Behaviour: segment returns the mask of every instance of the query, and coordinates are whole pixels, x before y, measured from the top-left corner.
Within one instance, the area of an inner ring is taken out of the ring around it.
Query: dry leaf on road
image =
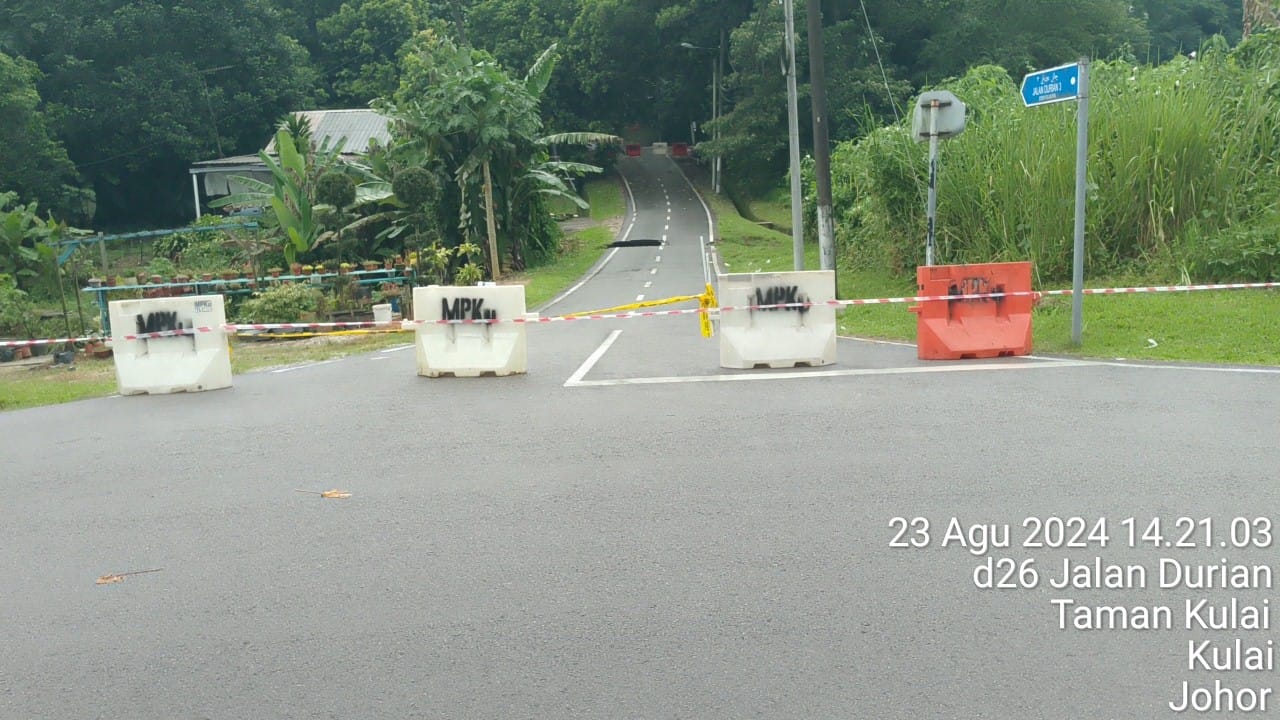
[[[317,491],[296,489],[296,492],[319,495],[320,497],[328,499],[346,499],[352,497],[351,493],[341,490],[334,489],[325,491]]]
[[[99,585],[121,583],[126,576],[160,572],[164,568],[157,568],[148,570],[127,572],[123,573],[114,573],[101,576],[96,579],[95,584]]]

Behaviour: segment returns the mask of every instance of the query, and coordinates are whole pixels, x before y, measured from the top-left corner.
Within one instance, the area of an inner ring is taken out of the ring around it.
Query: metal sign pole
[[[1087,166],[1088,148],[1089,92],[1089,59],[1085,57],[1079,60],[1078,122],[1074,229],[1072,342],[1076,346],[1082,345],[1082,329],[1084,268]]]
[[[936,240],[937,177],[939,142],[937,130],[937,119],[939,107],[939,101],[935,99],[929,104],[930,124],[929,141],[930,167],[927,208],[927,239],[925,264],[931,267],[934,263]]]

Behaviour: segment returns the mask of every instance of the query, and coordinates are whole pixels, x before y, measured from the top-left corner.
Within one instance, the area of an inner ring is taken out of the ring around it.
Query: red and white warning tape
[[[24,347],[53,344],[74,343],[86,342],[105,339],[98,337],[81,337],[77,338],[63,338],[28,340],[6,341],[0,341],[0,347]]]
[[[324,329],[380,327],[389,326],[393,323],[382,323],[370,321],[349,321],[347,322],[310,323],[266,323],[244,324],[228,324],[223,326],[227,331],[256,330],[301,329]]]
[[[468,319],[423,321],[407,320],[398,322],[404,326],[431,324],[454,325],[528,324],[663,317],[712,313],[827,307],[844,307],[869,305],[993,299],[1017,297],[1031,297],[1036,298],[1074,295],[1071,289],[1060,290],[856,299],[813,302],[718,307],[652,311],[637,311],[583,315],[489,319]],[[1210,284],[1084,289],[1081,295],[1104,295],[1169,293],[1280,288],[1280,282],[1259,282],[1253,283]],[[229,332],[244,330],[282,330],[393,327],[397,324],[365,321],[350,322],[225,324],[220,329]],[[215,328],[201,327],[188,329],[124,335],[113,339],[131,341],[214,332]],[[83,342],[104,339],[96,337],[0,341],[0,347],[8,347]]]
[[[214,332],[216,328],[208,327],[181,329],[124,335],[114,339],[130,341],[156,339],[160,338],[193,335]]]

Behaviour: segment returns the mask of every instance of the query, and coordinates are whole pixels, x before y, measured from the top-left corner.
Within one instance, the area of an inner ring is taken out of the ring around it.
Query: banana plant
[[[335,231],[327,231],[317,217],[322,211],[335,209],[314,201],[318,179],[326,172],[342,164],[341,154],[342,142],[331,144],[327,138],[317,147],[308,143],[305,152],[299,149],[287,128],[280,128],[275,139],[278,160],[262,150],[257,154],[272,176],[272,183],[266,183],[252,178],[238,177],[232,178],[245,187],[247,191],[226,196],[210,203],[211,207],[245,207],[270,208],[272,213],[264,218],[277,229],[282,241],[282,250],[288,263],[295,262],[299,254],[307,252],[337,235]]]
[[[38,203],[18,204],[16,193],[0,193],[0,274],[12,276],[18,282],[36,277],[40,274],[40,268],[51,262],[57,256],[51,243],[57,241],[67,234],[80,234],[84,231],[74,231],[52,218],[42,219],[37,212]]]

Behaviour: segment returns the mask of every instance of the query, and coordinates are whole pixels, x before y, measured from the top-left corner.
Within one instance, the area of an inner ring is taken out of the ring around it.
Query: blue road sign
[[[1031,73],[1025,76],[1021,88],[1022,99],[1027,107],[1079,99],[1079,64],[1070,64]]]

